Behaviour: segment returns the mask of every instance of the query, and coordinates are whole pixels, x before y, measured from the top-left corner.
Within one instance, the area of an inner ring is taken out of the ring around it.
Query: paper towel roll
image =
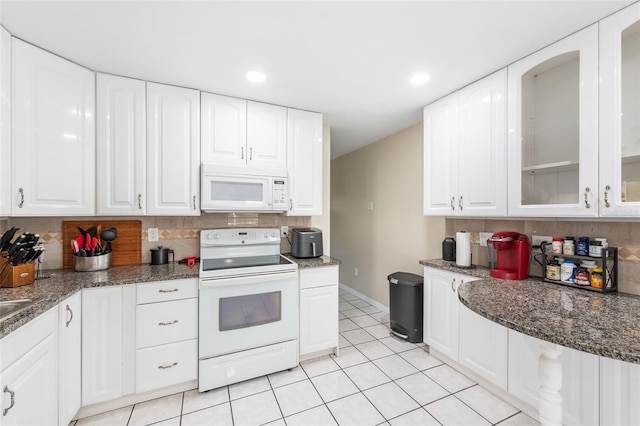
[[[456,233],[456,265],[464,267],[468,267],[471,266],[471,254],[470,233],[463,231]]]

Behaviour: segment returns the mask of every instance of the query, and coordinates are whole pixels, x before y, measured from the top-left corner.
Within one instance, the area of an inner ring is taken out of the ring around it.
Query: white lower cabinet
[[[484,378],[505,390],[507,389],[507,382],[508,330],[504,327],[473,312],[464,305],[460,304],[459,311],[459,362]]]
[[[424,267],[424,320],[423,329],[424,343],[453,360],[458,362],[459,350],[459,332],[458,328],[459,320],[459,303],[457,289],[462,283],[478,280],[478,278],[453,273],[434,268]]]
[[[597,356],[561,346],[561,354],[559,358],[563,372],[561,393],[563,408],[563,417],[562,424],[567,425],[599,425],[599,360]],[[522,401],[534,408],[538,407],[538,364],[541,351],[540,346],[540,340],[514,331],[509,329],[509,370],[508,391]]]
[[[640,424],[640,382],[640,364],[636,364],[600,357],[600,424],[604,426],[613,425],[621,426],[625,425],[631,426]]]
[[[81,326],[82,322],[81,307],[82,301],[80,291],[65,300],[58,305],[58,414],[58,425],[68,425],[81,407]]]
[[[136,392],[139,393],[197,379],[198,371],[198,314],[197,279],[179,280],[138,284],[136,314]]]
[[[122,286],[108,286],[88,289],[84,289],[82,295],[82,310],[83,314],[82,333],[82,405],[85,406],[118,398],[122,396],[123,346],[123,297]]]
[[[57,423],[58,415],[57,332],[56,328],[57,320],[57,308],[53,308],[4,338],[0,342],[0,384],[2,392],[2,416],[0,422],[3,426],[16,425],[48,425]]]
[[[337,351],[338,345],[338,303],[339,299],[338,282],[338,266],[327,266],[323,267],[302,269],[299,271],[300,299],[299,355],[320,354],[329,351]]]

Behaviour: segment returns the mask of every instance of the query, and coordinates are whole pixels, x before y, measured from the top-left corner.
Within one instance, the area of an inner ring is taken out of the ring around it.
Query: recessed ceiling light
[[[414,75],[409,80],[412,85],[422,85],[429,81],[430,79],[430,75],[423,73],[419,73]]]
[[[250,71],[245,74],[246,79],[254,83],[260,83],[265,81],[267,76],[263,73],[258,71]]]

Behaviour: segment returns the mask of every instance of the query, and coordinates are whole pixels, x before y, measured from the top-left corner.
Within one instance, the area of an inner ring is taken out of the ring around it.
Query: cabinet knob
[[[15,401],[15,392],[10,390],[8,387],[8,386],[5,385],[3,391],[5,393],[9,393],[10,395],[10,406],[7,408],[3,410],[3,416],[6,416],[9,410],[14,407]]]
[[[608,200],[608,192],[610,191],[611,187],[608,185],[605,186],[604,197],[604,203],[606,208],[610,208],[610,204]]]
[[[585,206],[587,209],[590,208],[590,203],[588,201],[588,195],[590,191],[590,188],[588,187],[586,187],[585,190],[584,198]]]
[[[20,208],[23,208],[25,198],[24,195],[24,190],[23,188],[19,188],[20,200],[18,204],[19,209]]]

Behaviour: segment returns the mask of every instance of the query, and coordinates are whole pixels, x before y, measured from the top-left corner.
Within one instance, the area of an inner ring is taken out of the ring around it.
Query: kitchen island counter
[[[440,259],[419,261],[422,265],[480,278],[481,280],[462,284],[458,289],[458,298],[467,307],[478,314],[503,326],[542,340],[592,354],[633,363],[640,363],[640,297],[623,293],[613,293],[605,294],[563,286],[533,279],[519,280],[503,280],[490,277],[489,270],[483,267],[468,269],[458,268]]]

